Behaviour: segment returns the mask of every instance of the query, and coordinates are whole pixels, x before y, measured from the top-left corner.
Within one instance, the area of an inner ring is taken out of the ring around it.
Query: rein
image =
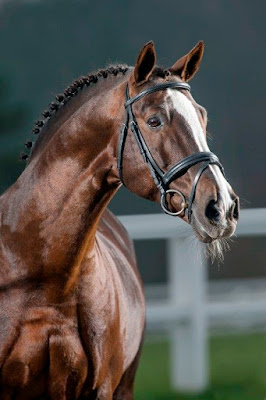
[[[161,194],[161,207],[165,213],[174,216],[181,214],[187,210],[189,223],[191,221],[192,209],[192,205],[195,197],[197,185],[202,174],[206,170],[209,165],[214,164],[218,166],[224,176],[224,170],[217,156],[211,152],[201,152],[195,153],[185,158],[173,166],[171,169],[164,173],[154,159],[150,151],[140,130],[132,110],[132,104],[149,94],[170,88],[181,89],[190,91],[190,85],[183,82],[170,82],[157,85],[149,88],[130,98],[128,83],[126,87],[125,98],[126,119],[122,126],[121,131],[118,149],[118,169],[121,182],[125,185],[123,181],[123,156],[129,125],[137,143],[141,154],[146,164],[147,163],[155,183]],[[199,163],[203,163],[196,175],[193,183],[188,201],[185,196],[181,191],[174,189],[170,189],[171,182],[183,176],[190,168]],[[166,198],[167,194],[175,194],[179,195],[182,201],[180,210],[176,212],[171,212],[168,207]]]

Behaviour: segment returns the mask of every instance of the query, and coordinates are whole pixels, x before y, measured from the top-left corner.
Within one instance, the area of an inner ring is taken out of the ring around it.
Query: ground
[[[169,379],[169,364],[168,360],[169,346],[167,340],[155,341],[147,340],[143,352],[142,358],[138,372],[136,386],[136,400],[266,400],[266,334],[253,334],[251,335],[243,335],[215,336],[210,339],[210,360],[211,366],[210,377],[210,387],[204,393],[197,395],[186,395],[173,393],[170,388]]]

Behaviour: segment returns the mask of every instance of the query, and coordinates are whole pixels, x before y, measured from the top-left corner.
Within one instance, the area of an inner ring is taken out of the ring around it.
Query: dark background
[[[206,45],[205,56],[198,75],[191,83],[195,99],[207,108],[210,121],[209,128],[213,138],[209,146],[220,157],[230,182],[241,199],[242,207],[265,207],[266,190],[265,185],[266,167],[265,156],[266,136],[265,132],[266,94],[265,72],[266,68],[265,23],[266,3],[262,1],[203,0],[186,2],[177,0],[115,1],[56,0],[36,1],[2,1],[0,3],[0,50],[0,192],[12,184],[23,168],[23,164],[18,159],[25,140],[32,139],[31,130],[35,121],[57,93],[62,91],[72,80],[92,70],[119,62],[133,64],[141,47],[151,39],[155,42],[159,65],[169,66],[193,47],[198,40],[204,40]],[[211,278],[266,276],[266,253],[264,239],[245,239],[235,241],[224,265],[210,267]],[[142,273],[147,282],[159,282],[165,279],[165,268],[162,262],[165,257],[164,241],[148,242],[136,242]],[[123,188],[111,202],[111,208],[117,215],[160,212],[159,206],[138,198]]]

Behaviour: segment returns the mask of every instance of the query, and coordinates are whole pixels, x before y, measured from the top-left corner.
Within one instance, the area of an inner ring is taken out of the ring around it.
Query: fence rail
[[[164,302],[149,302],[147,308],[147,323],[150,328],[157,325],[170,327],[171,344],[172,348],[171,355],[171,382],[174,389],[185,391],[201,391],[208,385],[208,348],[207,344],[208,332],[208,320],[213,319],[224,320],[234,317],[244,318],[252,315],[255,321],[265,317],[266,311],[266,301],[262,299],[240,301],[236,300],[229,302],[223,301],[207,302],[207,265],[202,244],[194,246],[186,239],[192,235],[190,226],[175,218],[162,214],[123,216],[119,218],[127,229],[132,239],[167,239],[167,264],[169,280],[168,284],[169,300]],[[266,208],[242,210],[236,233],[236,237],[249,236],[261,236],[266,235]]]
[[[119,218],[128,231],[132,239],[165,239],[174,237],[175,238],[185,238],[192,233],[190,226],[184,223],[179,219],[161,213],[159,214],[152,214],[138,215],[122,216]],[[240,219],[237,227],[236,236],[259,236],[266,235],[266,208],[256,208],[254,209],[247,209],[241,210]]]

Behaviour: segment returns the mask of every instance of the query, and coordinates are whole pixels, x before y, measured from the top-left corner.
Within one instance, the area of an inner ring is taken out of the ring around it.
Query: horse
[[[124,65],[112,66],[76,80],[52,102],[34,128],[33,133],[37,135],[26,168],[17,180],[0,198],[0,257],[1,263],[0,286],[0,396],[2,400],[41,399],[64,400],[82,399],[115,400],[132,400],[135,376],[141,351],[145,327],[145,299],[132,243],[125,229],[118,220],[106,207],[123,183],[131,191],[141,197],[160,203],[166,213],[177,216],[191,225],[198,239],[206,243],[216,243],[234,233],[238,219],[239,207],[238,198],[225,178],[223,168],[217,157],[209,151],[206,138],[207,111],[193,99],[188,82],[197,72],[203,56],[204,44],[200,42],[170,68],[164,69],[156,65],[156,54],[153,42],[149,42],[141,49],[134,67]]]

